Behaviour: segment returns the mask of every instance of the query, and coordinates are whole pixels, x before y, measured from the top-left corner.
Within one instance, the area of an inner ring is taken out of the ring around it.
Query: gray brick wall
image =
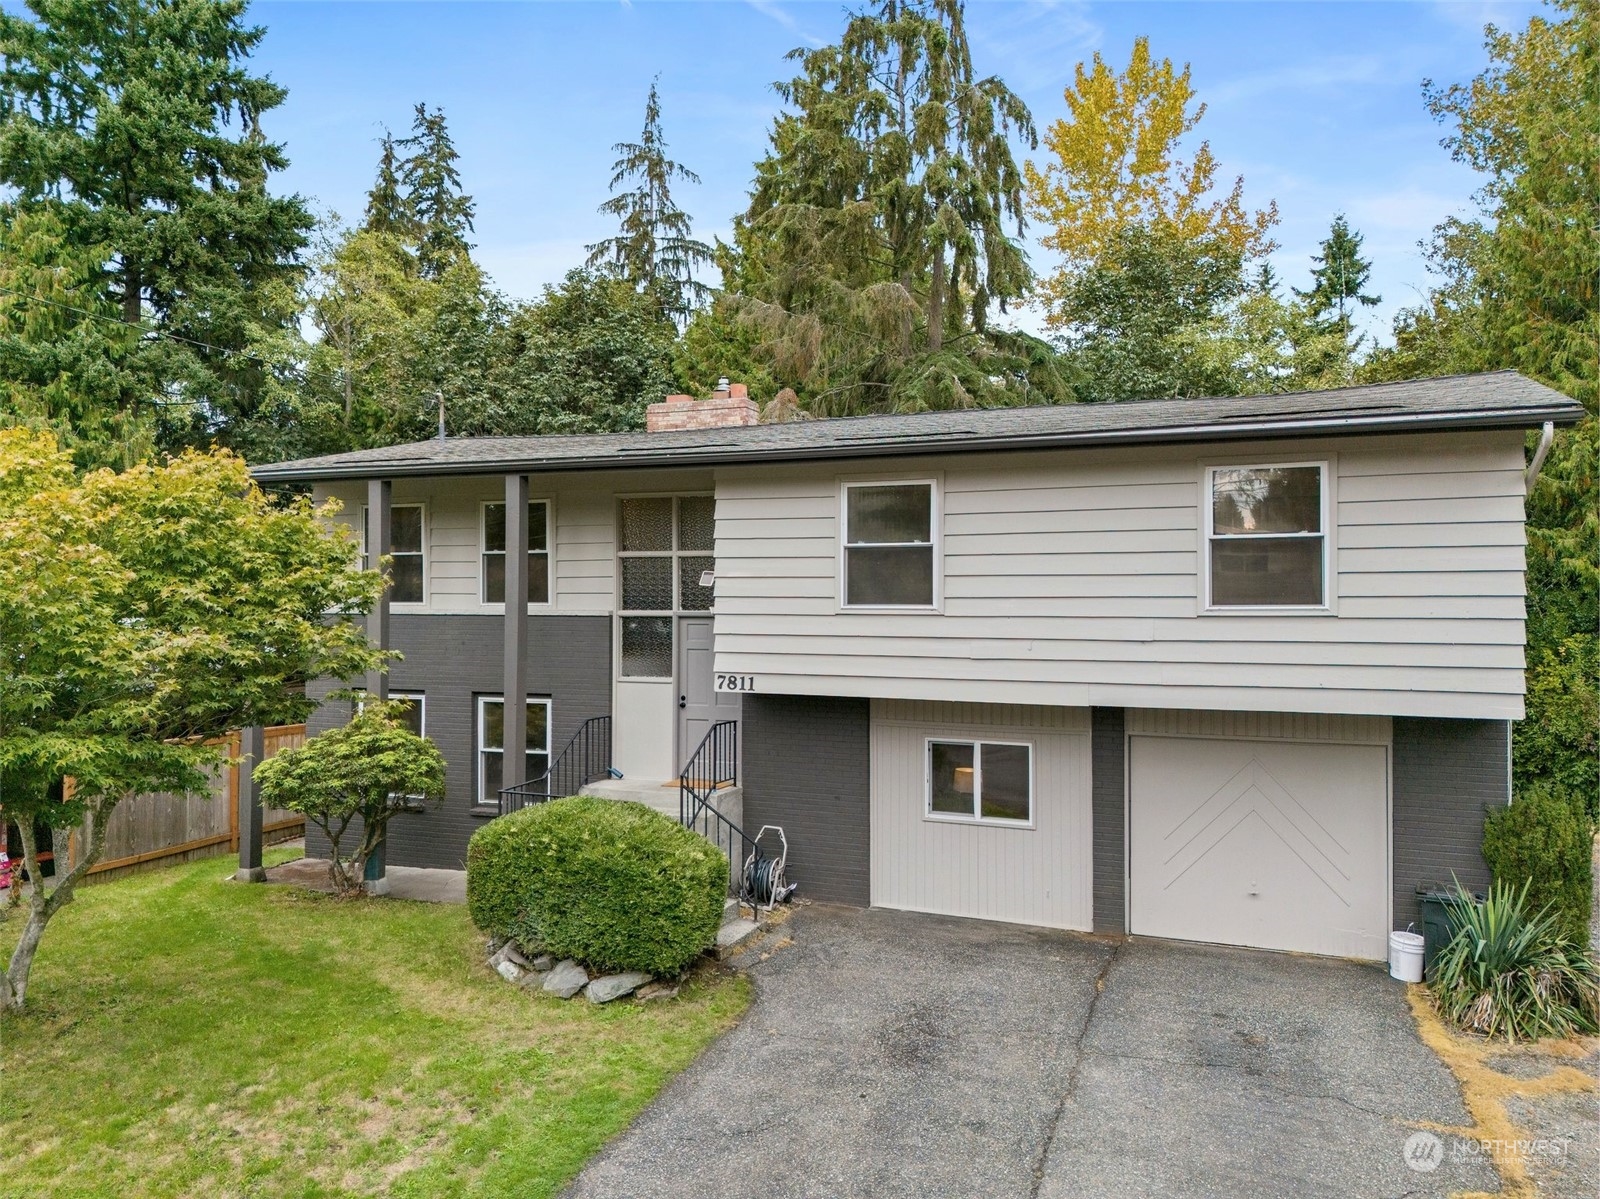
[[[391,645],[405,656],[390,669],[390,689],[399,692],[422,692],[426,697],[426,732],[447,759],[446,800],[422,813],[401,813],[389,825],[388,862],[393,865],[464,868],[467,840],[488,818],[472,811],[476,790],[475,695],[498,694],[502,690],[504,622],[500,616],[428,615],[391,615]],[[558,752],[586,719],[611,712],[611,620],[606,617],[539,615],[528,617],[528,685],[529,693],[553,698],[552,753]],[[349,717],[345,704],[327,704],[307,722],[310,734],[337,726]],[[308,856],[326,856],[327,843],[318,830],[310,828],[307,835]],[[313,698],[324,698],[334,685],[320,680],[308,689]],[[352,829],[348,844],[353,847],[358,833]]]
[[[1420,919],[1415,891],[1418,886],[1449,886],[1453,874],[1472,891],[1487,887],[1490,876],[1480,850],[1485,809],[1510,802],[1507,766],[1509,724],[1499,721],[1396,717],[1393,726],[1393,894],[1395,926],[1400,928]]]
[[[1117,934],[1126,933],[1125,865],[1125,716],[1123,708],[1092,708],[1092,761],[1093,927],[1095,932]]]
[[[744,826],[751,835],[766,823],[783,826],[789,846],[788,879],[799,884],[800,897],[867,907],[870,899],[870,700],[853,698],[746,695],[743,700],[741,723]]]

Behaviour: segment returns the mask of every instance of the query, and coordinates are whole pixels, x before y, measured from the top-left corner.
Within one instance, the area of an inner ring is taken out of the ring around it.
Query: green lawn
[[[288,888],[228,883],[229,859],[212,859],[86,888],[51,924],[34,968],[27,1013],[0,1021],[4,1071],[0,1105],[0,1187],[6,1194],[55,1196],[538,1196],[551,1194],[744,1010],[749,990],[741,978],[713,977],[687,988],[679,1000],[594,1006],[523,993],[491,975],[464,908],[383,900],[338,901]],[[0,942],[8,954],[21,925],[16,913],[0,925]]]

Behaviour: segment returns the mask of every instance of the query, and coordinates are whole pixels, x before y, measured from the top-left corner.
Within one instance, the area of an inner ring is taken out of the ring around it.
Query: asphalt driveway
[[[1402,1148],[1417,1123],[1466,1124],[1456,1081],[1416,1036],[1401,989],[1377,966],[1139,940],[1123,944],[1045,930],[922,915],[813,906],[797,911],[781,933],[793,942],[752,967],[759,995],[742,1024],[675,1081],[635,1123],[592,1161],[567,1194],[581,1197],[1038,1196],[1425,1196],[1498,1188],[1493,1171],[1469,1154],[1424,1173],[1408,1167]]]

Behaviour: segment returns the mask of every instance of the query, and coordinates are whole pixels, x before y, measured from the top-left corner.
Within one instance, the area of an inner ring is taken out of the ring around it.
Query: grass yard
[[[221,857],[88,887],[51,924],[33,971],[27,1013],[0,1021],[4,1072],[0,1111],[5,1193],[54,1196],[541,1196],[551,1194],[744,1010],[749,990],[742,978],[712,977],[687,988],[680,1000],[595,1006],[522,993],[491,974],[464,907],[370,900],[341,901],[288,888],[227,883],[232,861]],[[8,954],[21,925],[15,913],[0,926],[0,944]]]

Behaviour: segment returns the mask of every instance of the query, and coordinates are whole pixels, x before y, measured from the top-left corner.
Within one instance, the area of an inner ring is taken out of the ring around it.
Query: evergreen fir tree
[[[696,173],[667,157],[661,126],[657,84],[653,82],[647,97],[644,128],[638,143],[617,143],[612,148],[618,155],[608,189],[614,194],[598,210],[619,219],[619,234],[589,246],[588,268],[605,267],[659,298],[663,309],[681,328],[710,290],[693,276],[696,268],[713,261],[712,247],[693,238],[690,218],[671,198],[672,181],[700,182]],[[618,186],[631,181],[637,182],[630,190],[617,194]]]
[[[456,162],[460,158],[453,145],[442,109],[436,108],[430,113],[424,103],[416,104],[411,134],[396,144],[409,153],[400,165],[399,178],[405,194],[405,203],[414,225],[419,266],[425,277],[438,278],[457,260],[467,256],[471,248],[466,236],[474,230],[475,203],[463,190]]]
[[[284,88],[249,71],[247,60],[265,31],[244,23],[246,0],[29,0],[32,16],[0,9],[0,229],[16,236],[24,215],[49,208],[65,269],[76,274],[81,254],[91,251],[97,265],[75,281],[76,307],[112,313],[138,332],[129,340],[103,321],[84,317],[71,332],[92,372],[71,369],[48,385],[77,390],[75,395],[39,396],[56,413],[79,411],[84,422],[123,428],[123,419],[154,414],[160,449],[219,439],[238,446],[249,442],[249,429],[268,425],[285,386],[284,356],[297,336],[299,256],[314,222],[301,197],[271,195],[267,181],[288,164],[282,147],[266,138],[261,121],[286,98]],[[39,330],[62,345],[63,329],[23,321],[0,333],[42,373],[56,369],[27,353]],[[87,348],[96,337],[107,340],[103,355]]]
[[[400,176],[401,166],[394,137],[386,128],[380,143],[381,149],[376,179],[369,191],[362,228],[368,231],[394,236],[403,240],[410,240],[415,234],[415,218],[402,190]]]
[[[1066,398],[1070,395],[1036,345],[987,329],[988,312],[1022,296],[1032,279],[1018,240],[1023,228],[1022,176],[1011,150],[1012,135],[1036,145],[1032,118],[1023,102],[997,76],[978,78],[972,61],[961,0],[880,0],[851,16],[839,45],[790,52],[802,71],[776,89],[790,108],[773,125],[767,157],[759,163],[750,208],[737,225],[732,289],[740,293],[746,318],[761,325],[776,374],[808,391],[817,407],[830,413],[916,409]]]
[[[1380,296],[1365,294],[1363,290],[1370,277],[1371,261],[1360,257],[1363,238],[1360,233],[1351,229],[1344,215],[1335,214],[1328,238],[1321,243],[1321,253],[1312,257],[1312,287],[1305,291],[1294,289],[1296,296],[1305,302],[1312,317],[1338,330],[1348,341],[1352,334],[1351,305],[1373,307],[1382,301]]]

